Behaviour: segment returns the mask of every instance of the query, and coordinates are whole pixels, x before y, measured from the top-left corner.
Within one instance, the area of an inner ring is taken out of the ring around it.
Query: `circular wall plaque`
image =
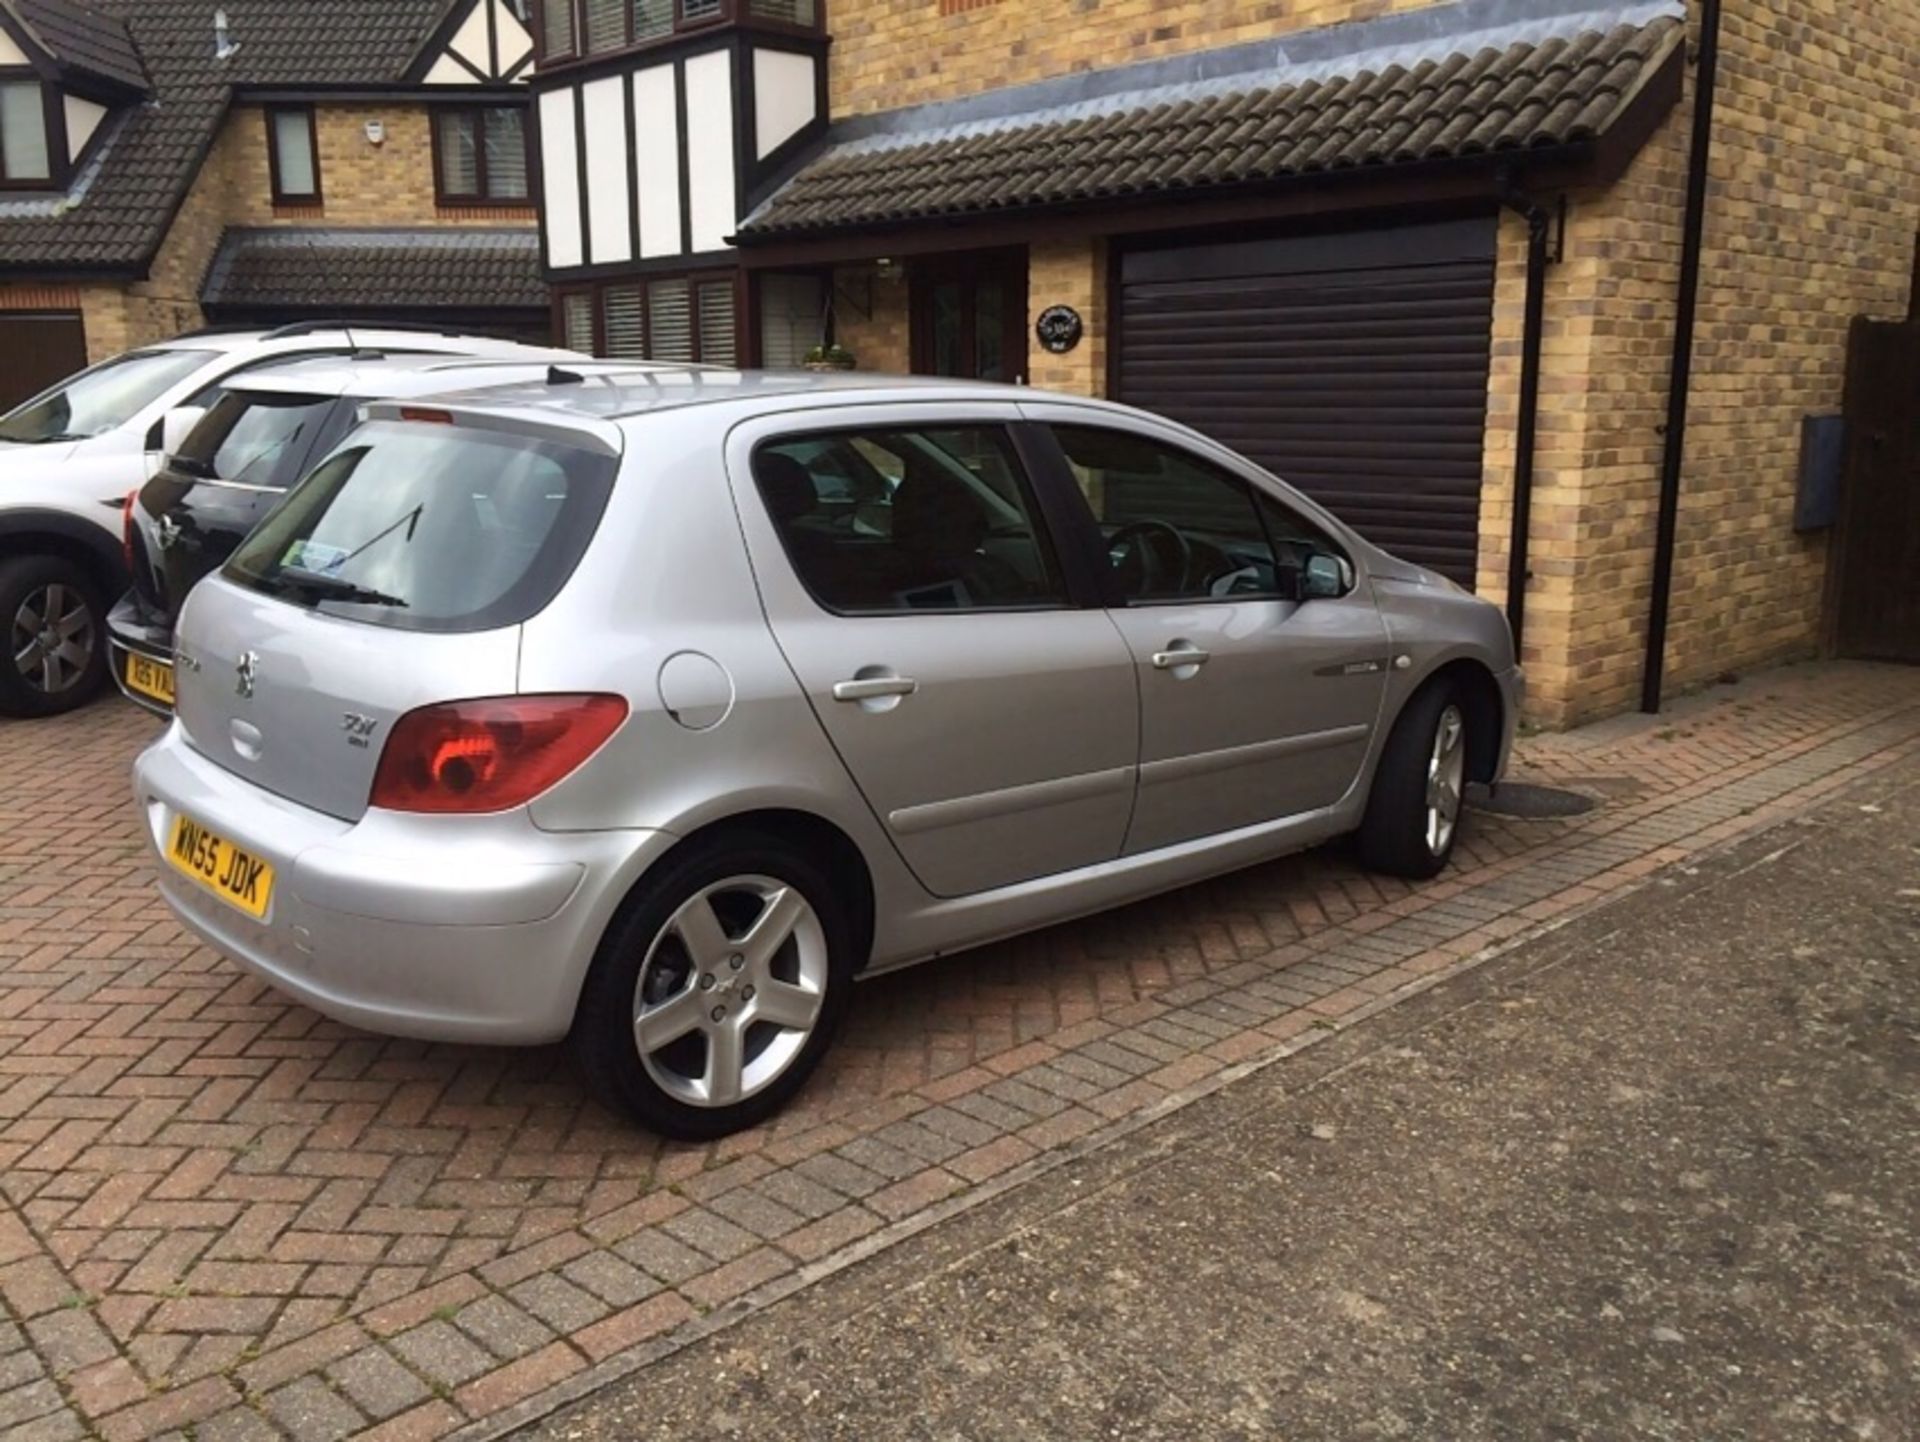
[[[1036,335],[1043,348],[1052,354],[1064,354],[1074,349],[1082,338],[1084,326],[1081,315],[1070,306],[1056,305],[1045,309],[1037,319],[1035,327]]]

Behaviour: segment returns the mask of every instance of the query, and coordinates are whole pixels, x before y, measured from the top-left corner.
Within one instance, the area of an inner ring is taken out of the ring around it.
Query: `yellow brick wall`
[[[1920,5],[1857,6],[1846,0],[1760,0],[1726,7],[1668,653],[1669,687],[1686,688],[1735,671],[1814,652],[1819,640],[1826,558],[1825,538],[1796,536],[1791,527],[1802,417],[1840,408],[1849,320],[1858,313],[1897,317],[1907,310],[1920,208]],[[1528,645],[1540,719],[1563,725],[1630,708],[1638,701],[1648,613],[1692,102],[1692,92],[1619,184],[1604,193],[1575,195],[1569,257],[1551,289]],[[1490,422],[1489,482],[1501,475]],[[1517,329],[1502,280],[1503,328]]]
[[[1029,253],[1028,323],[1029,383],[1038,387],[1095,397],[1105,393],[1107,370],[1107,299],[1106,242],[1098,237],[1064,241],[1044,241],[1033,246]],[[1034,323],[1042,311],[1053,305],[1069,305],[1081,314],[1085,334],[1075,349],[1059,356],[1046,351],[1034,338]]]
[[[435,200],[429,109],[419,104],[376,102],[319,105],[315,110],[321,169],[322,206],[276,209],[272,202],[265,118],[260,106],[239,106],[229,114],[145,280],[125,287],[91,287],[83,297],[89,353],[96,361],[131,346],[163,339],[203,323],[197,296],[222,234],[230,226],[303,225],[356,226],[532,223],[531,209],[440,208]],[[376,148],[364,128],[374,118],[384,123],[385,141]]]
[[[898,374],[910,372],[909,287],[905,267],[895,267],[884,278],[871,266],[843,267],[834,274],[834,331],[836,343],[852,353],[860,370]]]
[[[829,20],[833,38],[829,85],[835,115],[866,113],[1034,81],[1068,73],[1262,39],[1302,29],[1424,8],[1434,0],[1034,0],[1004,0],[946,14],[938,0],[831,0]]]

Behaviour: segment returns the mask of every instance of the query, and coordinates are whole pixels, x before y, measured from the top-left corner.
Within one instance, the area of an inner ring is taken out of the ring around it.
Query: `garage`
[[[67,313],[0,313],[0,414],[87,365],[84,327],[80,315]]]
[[[1376,543],[1471,587],[1476,576],[1498,217],[1489,215],[1370,230],[1122,250],[1120,257],[1113,383],[1117,398],[1187,423],[1256,460],[1321,502]]]

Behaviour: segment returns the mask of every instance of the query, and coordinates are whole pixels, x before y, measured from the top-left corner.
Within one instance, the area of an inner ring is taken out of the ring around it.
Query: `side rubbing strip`
[[[1133,768],[1122,767],[1060,779],[1037,782],[974,795],[898,809],[890,813],[887,820],[897,834],[910,835],[1089,799],[1128,789],[1133,783]]]
[[[1219,771],[1267,762],[1293,755],[1304,754],[1365,739],[1372,729],[1367,723],[1241,746],[1170,758],[1145,764],[1141,768],[1141,785],[1161,785]]]

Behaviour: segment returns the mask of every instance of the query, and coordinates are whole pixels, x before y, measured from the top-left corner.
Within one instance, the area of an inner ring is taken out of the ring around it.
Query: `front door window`
[[[916,373],[1004,383],[1024,383],[1026,376],[1026,260],[1023,254],[928,261],[915,277],[913,301],[913,360]]]

